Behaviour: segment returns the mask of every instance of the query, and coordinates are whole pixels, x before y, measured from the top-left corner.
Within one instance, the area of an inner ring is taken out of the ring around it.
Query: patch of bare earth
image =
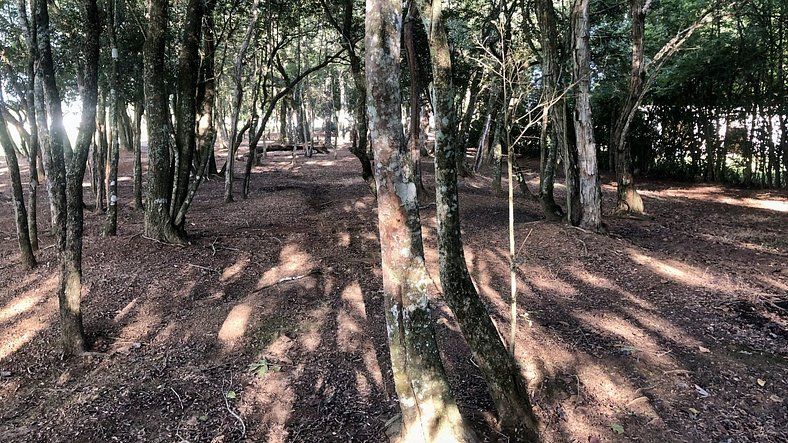
[[[57,267],[50,233],[43,232],[38,270],[26,275],[19,267],[10,205],[4,201],[0,218],[0,370],[0,441],[11,442],[387,441],[386,426],[397,413],[385,337],[374,198],[359,177],[357,161],[344,150],[337,159],[323,155],[291,162],[288,154],[276,153],[254,172],[251,198],[221,205],[222,180],[204,183],[187,220],[192,245],[180,248],[142,238],[142,214],[123,205],[116,239],[99,236],[104,214],[86,213],[84,317],[93,353],[67,362],[60,359],[56,303]],[[612,237],[593,235],[562,225],[542,222],[538,202],[519,198],[515,213],[518,243],[526,239],[520,258],[517,358],[528,380],[548,442],[629,441],[785,442],[788,419],[788,316],[788,199],[782,194],[651,181],[642,185],[645,203],[653,218],[647,221],[607,217]],[[493,196],[484,175],[463,181],[461,203],[467,258],[471,272],[502,334],[509,336],[506,200]],[[496,432],[492,404],[453,319],[439,297],[434,206],[422,211],[428,259],[435,284],[435,316],[446,363],[460,406],[486,441],[508,441]],[[123,153],[121,201],[130,201],[130,154]],[[48,226],[44,187],[40,193],[40,225]],[[605,184],[605,209],[613,207],[614,187]],[[7,196],[7,176],[1,175],[0,192]]]

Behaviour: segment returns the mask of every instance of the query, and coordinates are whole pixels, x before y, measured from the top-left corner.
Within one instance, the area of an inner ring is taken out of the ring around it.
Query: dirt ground
[[[0,442],[387,442],[387,431],[396,428],[397,408],[386,344],[374,199],[360,178],[357,161],[344,149],[335,160],[333,154],[295,160],[279,152],[255,170],[250,199],[222,205],[223,182],[217,178],[203,184],[187,219],[191,245],[178,248],[142,238],[142,214],[125,205],[120,209],[118,238],[100,237],[104,215],[86,212],[83,313],[92,353],[69,361],[61,361],[56,307],[57,266],[51,235],[44,229],[38,269],[26,275],[20,268],[5,168],[0,175],[0,337]],[[516,236],[523,245],[519,268],[517,358],[529,383],[546,442],[787,442],[788,438],[788,204],[787,194],[655,181],[640,184],[651,220],[606,217],[611,236],[602,236],[543,221],[537,201],[521,197],[516,204]],[[503,336],[509,332],[506,200],[492,194],[488,174],[462,181],[461,207],[468,266]],[[426,255],[431,267],[436,323],[445,363],[459,404],[485,441],[511,441],[496,431],[492,402],[450,312],[440,299],[435,246],[435,205],[422,210]],[[131,201],[130,153],[122,153],[121,202]],[[41,227],[49,226],[44,188],[39,196]],[[606,216],[613,205],[614,186],[604,183]],[[539,181],[532,171],[528,175],[533,190]]]

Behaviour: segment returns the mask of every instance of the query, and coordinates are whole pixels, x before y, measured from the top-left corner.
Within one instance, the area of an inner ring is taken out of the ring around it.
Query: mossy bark
[[[409,178],[405,166],[408,154],[400,114],[400,45],[402,26],[401,8],[394,2],[379,0],[366,0],[366,69],[367,89],[370,93],[367,109],[375,156],[375,173],[377,192],[386,321],[394,381],[402,415],[404,441],[431,441],[476,442],[476,437],[461,417],[449,387],[440,358],[433,330],[427,293],[428,278],[424,261],[421,228],[415,184]]]
[[[525,383],[513,359],[509,354],[495,326],[473,284],[465,261],[459,216],[459,198],[457,186],[457,148],[453,129],[455,120],[450,51],[441,6],[441,0],[435,0],[432,4],[427,0],[418,0],[418,5],[429,36],[432,62],[436,129],[436,204],[437,210],[440,277],[445,299],[457,318],[461,331],[486,379],[503,427],[509,431],[517,430],[518,441],[534,441],[538,440],[537,421],[532,410]]]

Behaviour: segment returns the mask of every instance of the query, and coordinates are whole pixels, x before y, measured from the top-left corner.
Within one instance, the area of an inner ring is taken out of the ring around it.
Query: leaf
[[[696,409],[691,407],[687,409],[690,410],[688,411],[695,415],[698,415],[699,413],[700,412]]]
[[[711,351],[709,349],[702,346],[699,346],[699,351],[702,353],[710,353]]]
[[[757,380],[757,384],[762,387],[764,387],[766,383],[766,381],[762,379],[758,378]]]
[[[696,391],[701,398],[705,398],[710,396],[710,393],[696,384],[694,386],[696,390]]]
[[[227,400],[228,399],[235,399],[237,396],[236,392],[231,390],[226,393]]]
[[[263,358],[257,362],[253,363],[249,365],[249,372],[254,373],[257,377],[261,378],[268,374],[270,368],[266,358]]]
[[[610,429],[617,434],[623,434],[624,432],[624,427],[620,424],[616,423],[612,423],[611,425],[610,423]]]

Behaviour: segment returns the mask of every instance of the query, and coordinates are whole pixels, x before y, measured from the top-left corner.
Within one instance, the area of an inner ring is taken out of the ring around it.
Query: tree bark
[[[26,271],[35,268],[37,265],[31,243],[28,222],[27,213],[24,201],[24,193],[14,143],[10,136],[7,129],[6,122],[0,111],[0,143],[3,149],[8,170],[12,193],[12,203],[14,208],[17,236],[21,257],[21,264]],[[0,96],[0,107],[5,107]]]
[[[178,70],[176,118],[176,150],[178,157],[178,164],[175,174],[170,214],[174,221],[174,226],[181,236],[186,236],[185,223],[185,215],[178,217],[181,208],[185,203],[190,193],[190,183],[192,164],[196,147],[196,138],[195,125],[197,109],[196,95],[200,66],[201,29],[203,24],[204,0],[189,0],[187,5],[182,36],[182,42],[178,60]],[[202,172],[198,171],[196,175],[200,176]]]
[[[448,384],[440,358],[433,330],[427,293],[427,275],[423,257],[421,230],[415,184],[408,178],[404,168],[407,152],[400,115],[400,91],[399,82],[401,29],[402,25],[401,4],[382,0],[366,0],[366,69],[367,89],[370,94],[367,106],[375,157],[375,176],[377,185],[379,225],[387,328],[395,385],[402,413],[403,441],[434,441],[475,442],[477,439],[460,415]]]
[[[36,31],[29,18],[27,0],[18,0],[19,19],[24,30],[28,57],[26,66],[27,82],[25,105],[30,127],[30,140],[28,154],[29,171],[30,177],[29,181],[28,208],[27,212],[28,228],[31,248],[34,252],[39,249],[38,238],[37,209],[37,191],[39,182],[38,165],[38,158],[40,154],[38,128],[35,101],[35,86],[36,70],[35,66],[38,56]]]
[[[186,240],[175,229],[170,216],[169,208],[171,195],[170,123],[168,96],[165,84],[165,65],[164,61],[167,30],[168,0],[149,0],[147,4],[148,20],[148,28],[143,51],[145,107],[147,115],[148,141],[148,166],[147,197],[145,206],[144,229],[145,236],[167,243],[184,244]]]
[[[95,201],[95,211],[100,212],[105,211],[106,195],[106,180],[107,154],[109,150],[105,132],[106,126],[106,95],[102,92],[99,97],[98,103],[96,128],[94,136],[93,165],[93,181]]]
[[[456,119],[453,103],[454,97],[451,60],[447,34],[440,0],[419,0],[420,14],[428,32],[433,73],[434,105],[436,128],[436,206],[437,210],[440,277],[445,299],[457,318],[461,331],[485,377],[500,418],[502,427],[509,431],[519,430],[518,441],[538,441],[537,420],[532,411],[526,385],[513,359],[509,354],[483,302],[475,289],[466,265],[461,234],[459,203],[457,184],[457,140],[453,130]]]
[[[630,146],[626,140],[632,114],[636,108],[645,85],[646,65],[644,52],[645,20],[647,9],[646,0],[630,0],[630,17],[632,24],[632,56],[628,90],[627,96],[624,101],[612,135],[615,148],[615,160],[617,181],[618,185],[616,211],[640,214],[644,212],[644,206],[641,198],[637,191],[634,180]]]
[[[143,209],[142,190],[142,169],[141,146],[141,122],[144,110],[144,101],[141,100],[134,103],[133,142],[134,159],[133,164],[133,188],[134,208],[138,210]]]
[[[567,152],[568,146],[564,93],[558,89],[562,85],[561,76],[562,71],[559,50],[560,39],[557,29],[557,19],[552,0],[539,0],[535,3],[540,34],[540,39],[542,50],[543,86],[544,90],[543,99],[547,109],[543,109],[540,164],[540,189],[539,196],[544,215],[549,220],[560,220],[563,215],[563,209],[555,202],[554,193],[554,181],[558,152]],[[548,126],[553,133],[552,139],[547,137]]]
[[[110,20],[108,27],[111,53],[110,70],[110,130],[111,144],[108,183],[108,200],[107,217],[102,234],[106,236],[115,236],[117,232],[118,194],[118,175],[120,132],[118,86],[118,70],[119,50],[117,46],[116,30],[118,17],[116,0],[108,0],[109,9],[108,13]]]
[[[589,0],[577,0],[573,13],[573,75],[576,86],[574,120],[577,155],[579,194],[580,204],[578,218],[576,224],[574,215],[570,210],[570,218],[573,224],[594,232],[604,232],[601,210],[601,193],[598,169],[596,147],[594,140],[593,123],[590,95],[590,49],[588,43],[589,14],[588,10]]]
[[[258,13],[259,0],[254,0],[251,13],[251,17],[245,35],[235,59],[234,69],[233,73],[234,77],[235,86],[233,98],[230,133],[229,140],[229,145],[225,171],[225,185],[224,202],[229,203],[233,201],[233,179],[236,147],[240,144],[240,140],[236,142],[237,135],[239,131],[237,127],[243,94],[242,76],[243,64],[252,36],[256,28]]]

